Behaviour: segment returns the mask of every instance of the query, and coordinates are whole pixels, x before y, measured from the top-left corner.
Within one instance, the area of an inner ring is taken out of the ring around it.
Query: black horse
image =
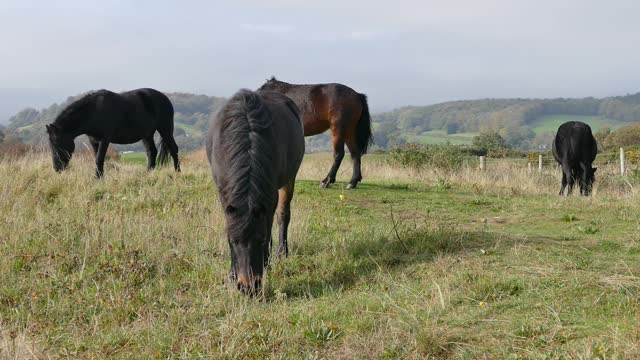
[[[595,180],[595,173],[597,168],[591,166],[597,154],[597,144],[590,127],[585,123],[574,121],[564,123],[560,126],[552,145],[552,151],[555,159],[561,165],[563,173],[561,188],[559,195],[563,195],[565,187],[568,185],[567,195],[571,194],[576,178],[579,182],[581,195],[589,195],[593,184]]]
[[[118,94],[104,89],[87,94],[64,109],[52,124],[46,125],[52,154],[53,166],[56,171],[63,171],[68,165],[75,148],[74,140],[78,135],[86,134],[94,151],[97,177],[102,177],[104,173],[103,167],[107,148],[110,143],[129,144],[142,140],[146,150],[148,159],[148,169],[154,169],[157,155],[159,164],[165,164],[168,160],[169,152],[173,160],[175,170],[180,171],[178,155],[178,147],[173,137],[174,124],[173,119],[174,111],[170,100],[161,92],[147,87]],[[159,155],[154,140],[154,134],[157,130],[161,137],[161,147]]]
[[[241,90],[233,96],[219,112],[210,125],[206,146],[213,177],[218,189],[220,202],[225,213],[227,235],[231,253],[231,280],[236,281],[239,288],[246,292],[252,292],[259,289],[264,268],[268,262],[271,246],[271,231],[275,212],[279,226],[279,256],[288,255],[287,237],[290,218],[290,204],[294,192],[295,178],[304,155],[305,146],[302,123],[295,103],[284,95],[274,92]]]
[[[347,86],[339,83],[321,84],[290,84],[276,79],[274,76],[258,89],[279,92],[291,98],[300,109],[304,124],[305,136],[311,136],[319,134],[331,128],[334,154],[334,162],[327,176],[321,183],[322,188],[328,187],[335,182],[336,175],[344,156],[344,145],[346,144],[353,160],[353,173],[347,189],[354,189],[362,179],[361,168],[361,158],[367,151],[372,139],[371,122],[366,95],[359,93]]]

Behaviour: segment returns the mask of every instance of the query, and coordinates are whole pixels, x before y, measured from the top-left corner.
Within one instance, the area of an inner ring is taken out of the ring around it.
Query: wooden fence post
[[[479,157],[480,165],[480,170],[483,171],[485,170],[485,160],[486,156],[481,156]]]
[[[540,154],[538,158],[538,172],[541,173],[542,173],[543,163],[543,158],[541,154]]]
[[[621,176],[624,176],[625,174],[625,160],[626,162],[624,150],[621,146],[620,151],[620,170]]]

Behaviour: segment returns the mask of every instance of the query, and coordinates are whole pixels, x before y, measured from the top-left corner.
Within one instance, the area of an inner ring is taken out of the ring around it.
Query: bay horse
[[[169,152],[172,158],[175,170],[180,171],[178,155],[178,147],[173,137],[174,123],[173,118],[174,112],[172,104],[165,94],[153,89],[143,88],[126,92],[116,93],[103,89],[88,94],[70,104],[58,115],[53,123],[46,125],[54,169],[58,172],[67,168],[75,148],[74,139],[80,135],[87,134],[95,156],[96,170],[96,177],[101,178],[104,174],[103,165],[109,143],[129,144],[142,140],[147,154],[148,170],[154,169],[157,155],[160,165],[167,163]],[[159,156],[154,140],[154,134],[157,130],[161,137],[160,151]]]
[[[304,155],[305,147],[303,125],[297,106],[291,99],[279,93],[268,91],[253,91],[242,89],[234,95],[212,120],[206,141],[206,151],[212,171],[212,177],[218,188],[218,194],[225,216],[227,237],[230,248],[231,260],[230,281],[235,282],[241,291],[252,294],[260,288],[263,272],[268,263],[272,245],[271,232],[275,212],[279,228],[278,256],[288,256],[288,226],[291,218],[290,205],[294,191],[295,179]]]
[[[359,93],[347,86],[337,83],[304,85],[286,83],[273,77],[259,88],[259,90],[269,90],[281,93],[292,99],[300,109],[304,124],[305,137],[320,134],[331,128],[334,157],[334,162],[327,176],[320,184],[320,188],[326,188],[335,182],[336,175],[344,156],[344,147],[346,143],[353,161],[353,173],[347,189],[354,189],[362,179],[361,168],[361,158],[367,151],[369,146],[372,142],[371,122],[366,95]]]

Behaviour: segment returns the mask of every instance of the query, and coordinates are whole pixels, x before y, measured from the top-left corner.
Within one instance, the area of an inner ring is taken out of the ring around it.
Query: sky
[[[143,87],[228,97],[241,88],[257,89],[270,75],[291,83],[340,82],[368,95],[372,112],[384,111],[406,105],[424,105],[453,100],[510,97],[574,97],[623,95],[640,91],[640,20],[640,0],[397,0],[393,1],[341,0],[306,1],[290,0],[181,1],[145,0],[59,0],[55,1],[3,0],[0,4],[0,122],[24,107],[40,108],[82,92],[103,88],[120,91]]]

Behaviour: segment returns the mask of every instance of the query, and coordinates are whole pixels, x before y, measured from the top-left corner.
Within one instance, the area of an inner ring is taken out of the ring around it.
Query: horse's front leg
[[[276,212],[278,224],[279,236],[278,257],[288,257],[288,228],[291,216],[290,205],[293,196],[295,183],[292,182],[279,190],[279,195],[278,204]]]
[[[96,177],[98,178],[102,178],[104,174],[104,163],[106,155],[107,150],[109,145],[109,141],[106,139],[102,139],[99,143],[97,152],[96,157]]]

